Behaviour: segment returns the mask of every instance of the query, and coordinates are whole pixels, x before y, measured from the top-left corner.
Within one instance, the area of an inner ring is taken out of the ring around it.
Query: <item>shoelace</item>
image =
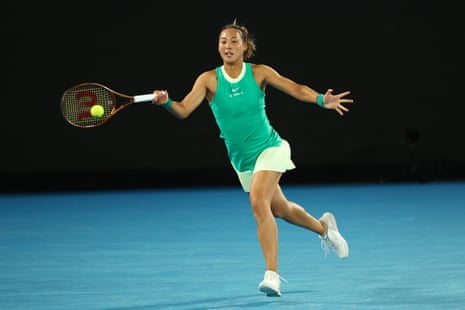
[[[328,236],[327,232],[324,237],[321,237],[320,235],[321,241],[321,246],[322,248],[325,253],[325,259],[330,253],[330,248],[333,248],[336,252],[337,250],[337,246],[332,242]]]
[[[329,238],[328,234],[329,228],[327,224],[325,223],[322,224],[325,226],[325,234],[322,236],[320,236],[321,242],[321,246],[325,254],[325,259],[330,253],[330,248],[332,247],[334,248],[335,246],[331,241]]]
[[[330,248],[331,244],[329,239],[327,235],[325,237],[321,237],[321,246],[325,254],[325,259],[330,253]]]
[[[284,278],[278,274],[276,272],[275,275],[270,275],[268,276],[270,280],[274,279],[275,277],[279,277],[278,278],[286,283],[288,283],[288,281]]]
[[[285,278],[282,277],[278,274],[279,279],[285,282],[285,283],[289,283],[288,282]]]

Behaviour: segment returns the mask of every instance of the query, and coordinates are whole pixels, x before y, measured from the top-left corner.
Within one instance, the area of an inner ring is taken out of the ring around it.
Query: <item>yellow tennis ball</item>
[[[101,105],[96,104],[91,107],[90,112],[91,116],[94,117],[99,118],[103,116],[105,111],[104,112],[104,107]]]

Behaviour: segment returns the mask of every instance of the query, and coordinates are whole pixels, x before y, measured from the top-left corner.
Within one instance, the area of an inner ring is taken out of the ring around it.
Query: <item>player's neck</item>
[[[235,63],[225,63],[224,66],[225,72],[232,78],[237,78],[241,73],[244,65],[243,61],[239,61]]]

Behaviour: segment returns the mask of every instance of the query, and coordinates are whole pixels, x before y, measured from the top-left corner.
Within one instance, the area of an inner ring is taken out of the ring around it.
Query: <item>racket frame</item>
[[[73,86],[67,89],[64,93],[61,98],[61,108],[62,114],[67,121],[67,122],[76,127],[83,128],[91,128],[99,126],[105,123],[113,116],[124,108],[134,103],[151,102],[154,97],[153,93],[139,95],[133,96],[127,95],[120,92],[114,90],[100,83],[94,82],[85,82]],[[113,104],[110,112],[104,117],[98,120],[97,122],[88,124],[81,124],[76,122],[72,120],[68,117],[64,107],[64,103],[68,95],[70,95],[78,89],[86,87],[96,87],[104,90],[111,95]],[[125,102],[121,103],[125,98]]]

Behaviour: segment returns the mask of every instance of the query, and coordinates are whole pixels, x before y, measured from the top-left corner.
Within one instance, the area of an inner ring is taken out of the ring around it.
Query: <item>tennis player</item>
[[[258,239],[263,253],[265,264],[264,280],[259,283],[259,290],[270,296],[281,296],[281,277],[278,272],[278,232],[276,218],[280,218],[292,224],[312,231],[320,237],[322,246],[327,255],[330,247],[341,258],[346,258],[349,254],[349,248],[346,241],[338,230],[335,218],[332,213],[326,212],[318,220],[299,205],[287,199],[279,184],[281,176],[287,171],[295,168],[291,155],[290,144],[271,126],[265,110],[265,93],[267,86],[273,87],[305,103],[318,104],[321,108],[334,110],[341,116],[350,110],[343,105],[354,101],[346,97],[350,91],[334,94],[331,88],[324,93],[320,93],[305,85],[299,84],[280,74],[270,66],[247,62],[255,54],[256,48],[255,41],[246,27],[235,22],[219,29],[218,51],[223,63],[215,68],[201,73],[197,78],[192,88],[182,100],[172,100],[166,90],[155,90],[153,102],[164,107],[180,119],[187,118],[204,101],[208,102],[217,124],[232,166],[236,172],[243,190],[248,193],[251,207],[257,226]]]

